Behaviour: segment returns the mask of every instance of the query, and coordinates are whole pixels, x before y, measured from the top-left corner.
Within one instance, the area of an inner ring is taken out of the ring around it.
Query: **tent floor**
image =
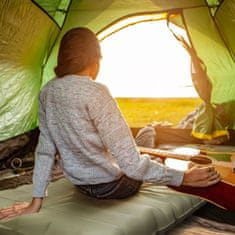
[[[186,218],[205,203],[197,198],[180,194],[171,190],[164,186],[155,186],[151,184],[147,184],[143,185],[139,193],[131,198],[120,200],[98,200],[84,196],[68,181],[64,178],[50,184],[48,190],[49,196],[45,200],[42,208],[40,212],[32,215],[21,216],[8,221],[1,221],[0,226],[0,235],[7,235],[62,235],[66,234],[71,235],[107,235],[143,235],[163,234]],[[0,191],[0,195],[1,207],[6,207],[17,201],[30,201],[31,197],[32,185],[24,185],[15,189],[11,189]]]

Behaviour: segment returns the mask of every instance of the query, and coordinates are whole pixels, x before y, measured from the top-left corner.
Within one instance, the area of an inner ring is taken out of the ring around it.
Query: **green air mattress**
[[[180,222],[203,204],[205,202],[195,197],[187,196],[177,193],[164,186],[147,185],[143,185],[139,193],[135,196],[128,199],[116,200],[99,200],[87,197],[78,192],[76,188],[69,182],[63,178],[55,182],[51,183],[48,189],[49,195],[44,202],[43,207],[39,213],[17,217],[11,220],[0,223],[0,234],[3,235],[81,235],[144,235],[163,234],[175,225]],[[15,189],[5,190],[0,192],[1,207],[6,207],[17,201],[29,201],[31,198],[32,185],[24,185]]]

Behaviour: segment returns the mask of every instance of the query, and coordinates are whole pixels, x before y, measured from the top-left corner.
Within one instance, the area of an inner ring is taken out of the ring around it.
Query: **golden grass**
[[[116,98],[119,106],[124,116],[128,123],[132,127],[142,127],[154,121],[169,121],[174,125],[178,124],[180,120],[184,117],[190,112],[194,110],[201,102],[201,100],[197,98]]]

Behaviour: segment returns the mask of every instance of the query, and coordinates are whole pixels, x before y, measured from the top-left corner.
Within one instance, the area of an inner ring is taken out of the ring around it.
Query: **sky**
[[[198,96],[192,84],[190,73],[190,58],[185,50],[168,29],[164,20],[159,21],[145,22],[130,26],[115,33],[102,41],[101,42],[102,58],[100,72],[98,76],[97,81],[104,83],[109,89],[114,97],[151,97],[155,98],[160,97],[198,97]],[[177,31],[186,38],[185,31],[177,27]]]

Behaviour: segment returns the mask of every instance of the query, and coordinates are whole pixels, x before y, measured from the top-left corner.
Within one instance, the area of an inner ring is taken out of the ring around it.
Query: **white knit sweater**
[[[61,158],[60,163],[66,178],[70,180],[73,184],[81,185],[86,184],[96,184],[110,182],[119,178],[124,174],[131,178],[147,182],[155,182],[160,184],[181,185],[183,178],[183,172],[171,169],[155,161],[150,160],[149,155],[140,155],[138,151],[130,130],[123,117],[115,101],[105,86],[95,81],[88,77],[73,75],[68,75],[62,78],[54,79],[47,84],[42,90],[40,94],[39,119],[40,136],[38,145],[36,151],[36,155],[33,178],[33,197],[44,197],[46,190],[51,178],[51,174],[54,161],[54,156],[58,150]]]

